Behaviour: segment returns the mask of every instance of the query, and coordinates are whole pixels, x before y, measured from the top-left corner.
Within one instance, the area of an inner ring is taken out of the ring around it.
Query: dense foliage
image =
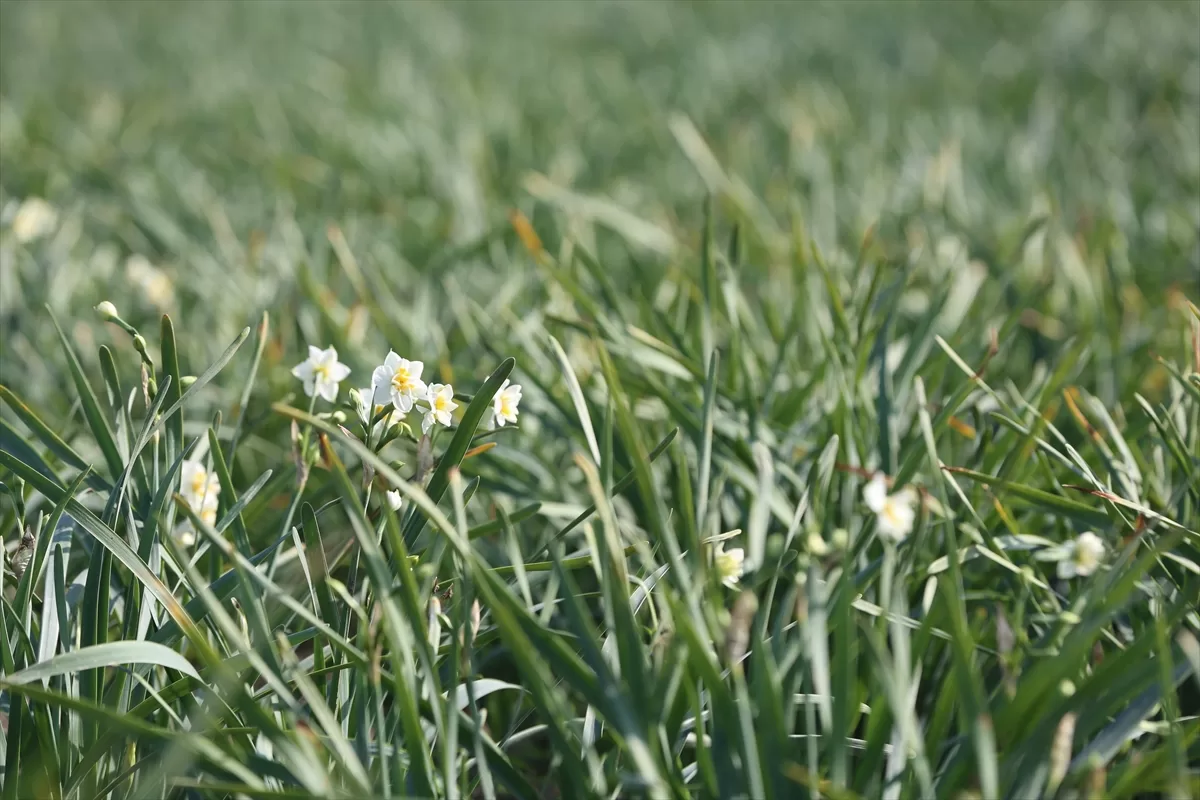
[[[0,3],[0,635],[0,797],[979,797],[1200,795],[1200,11],[1196,2],[1042,4],[260,3]],[[390,351],[424,366],[400,380]]]

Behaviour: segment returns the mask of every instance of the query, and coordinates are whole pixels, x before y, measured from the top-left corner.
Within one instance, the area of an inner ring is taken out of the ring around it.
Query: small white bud
[[[120,316],[115,306],[112,302],[106,300],[98,304],[95,309],[103,321],[111,321]]]
[[[434,594],[430,599],[428,609],[428,639],[436,654],[440,644],[441,634],[441,603],[439,598]]]

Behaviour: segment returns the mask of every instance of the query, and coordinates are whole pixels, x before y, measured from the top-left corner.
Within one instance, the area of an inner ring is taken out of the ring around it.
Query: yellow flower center
[[[899,525],[901,521],[898,513],[897,504],[889,500],[884,506],[882,515],[891,525]]]
[[[439,393],[435,398],[433,404],[434,409],[438,411],[447,411],[447,400],[445,396]]]
[[[515,411],[510,398],[506,396],[501,396],[500,405],[500,415],[506,417],[513,416]]]
[[[400,392],[411,391],[416,387],[408,369],[401,367],[395,373],[391,381],[392,385],[395,390]]]
[[[194,494],[200,494],[205,491],[207,483],[207,475],[203,469],[197,469],[193,476],[191,489]]]

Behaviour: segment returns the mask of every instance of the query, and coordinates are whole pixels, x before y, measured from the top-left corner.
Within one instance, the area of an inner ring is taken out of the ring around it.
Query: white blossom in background
[[[339,383],[349,375],[350,368],[339,362],[335,347],[324,350],[309,345],[309,358],[292,369],[292,374],[303,382],[305,394],[310,397],[317,395],[330,402],[336,399]]]
[[[509,423],[516,424],[519,412],[518,407],[521,399],[522,389],[519,384],[512,384],[506,379],[493,399],[491,427],[502,427]]]
[[[22,243],[27,243],[50,233],[58,226],[58,214],[56,209],[46,201],[38,197],[31,197],[22,202],[12,222],[12,230],[18,241]]]
[[[896,493],[888,494],[886,482],[882,474],[878,472],[864,488],[863,495],[866,504],[877,516],[877,529],[880,535],[894,541],[900,541],[910,534],[916,518],[917,493],[911,487],[907,487]]]
[[[1058,577],[1064,579],[1089,576],[1096,570],[1101,563],[1106,549],[1104,542],[1093,532],[1089,531],[1081,534],[1073,541],[1066,543],[1063,549],[1063,558],[1058,562],[1057,569]]]
[[[744,571],[744,548],[733,548],[726,551],[723,543],[718,543],[714,555],[714,566],[722,583],[729,588],[736,588]]]
[[[174,305],[175,295],[174,285],[167,273],[156,267],[145,257],[139,254],[135,254],[127,259],[125,266],[126,276],[130,282],[139,287],[148,302],[160,309],[168,309]]]
[[[454,391],[451,384],[431,384],[427,386],[425,395],[422,399],[427,404],[422,423],[422,432],[427,434],[435,423],[447,427],[452,424],[452,413],[459,405],[453,401]]]
[[[424,368],[423,362],[406,360],[390,350],[383,364],[375,369],[372,376],[372,386],[378,398],[380,389],[384,392],[383,396],[388,397],[398,411],[406,413],[411,410],[415,402],[424,396],[427,385],[420,379]]]
[[[389,507],[394,511],[399,511],[403,503],[403,498],[398,490],[390,490],[385,493],[385,497]]]

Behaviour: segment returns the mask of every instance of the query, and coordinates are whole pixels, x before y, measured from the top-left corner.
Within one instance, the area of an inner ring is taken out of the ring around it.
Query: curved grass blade
[[[133,664],[162,666],[200,680],[200,675],[182,655],[162,645],[145,641],[122,641],[100,644],[63,653],[4,677],[3,680],[11,684],[23,684],[60,675],[71,674],[85,670],[120,666]]]
[[[68,444],[64,441],[45,423],[13,392],[6,386],[0,385],[0,400],[4,401],[39,440],[43,442],[51,452],[63,461],[76,469],[83,470],[90,470],[88,463]],[[112,485],[101,476],[90,473],[88,480],[90,485],[99,491],[107,491]]]
[[[61,328],[51,309],[47,306],[47,310],[61,341],[62,346],[67,358],[68,365],[81,405],[87,423],[108,467],[110,475],[114,480],[120,475],[124,467],[114,436],[72,345]]]

